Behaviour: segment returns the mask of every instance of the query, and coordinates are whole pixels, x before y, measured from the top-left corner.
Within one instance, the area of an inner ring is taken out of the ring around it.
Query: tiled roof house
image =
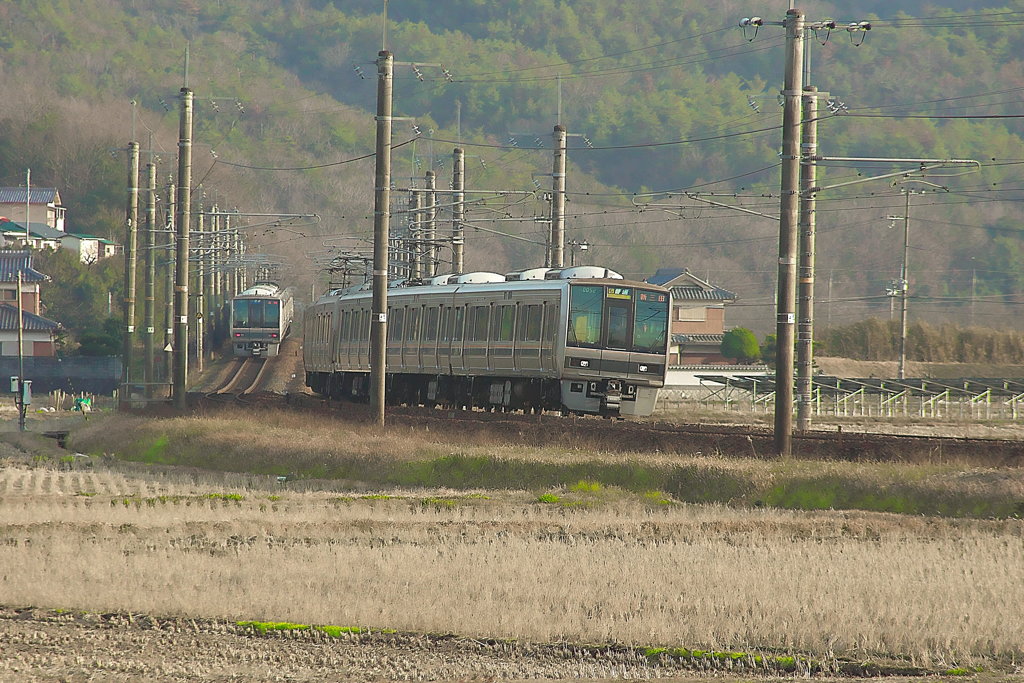
[[[55,336],[60,324],[41,316],[40,285],[51,278],[32,268],[32,253],[28,250],[14,250],[0,249],[0,356],[17,356],[19,352],[18,345],[18,274],[21,273],[23,348],[24,356],[54,356],[56,352]]]

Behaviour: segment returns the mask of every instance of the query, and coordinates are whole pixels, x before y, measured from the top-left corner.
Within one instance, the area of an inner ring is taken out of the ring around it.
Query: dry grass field
[[[943,464],[779,462],[699,455],[681,458],[550,449],[342,424],[326,425],[290,415],[228,415],[148,421],[113,417],[95,420],[72,433],[72,445],[94,457],[54,457],[26,441],[3,460],[0,483],[0,678],[9,678],[288,679],[405,679],[646,678],[705,674],[767,677],[791,675],[941,674],[1006,679],[1024,675],[1024,522],[1012,516],[895,514],[865,511],[781,509],[764,495],[793,481],[823,482],[921,498],[1024,501],[1022,473]],[[686,490],[718,493],[725,503],[686,502]],[[505,484],[475,488],[465,483],[472,473]],[[439,462],[447,463],[448,486],[438,486]],[[102,456],[102,452],[131,455],[142,464]],[[756,488],[734,490],[736,480]]]

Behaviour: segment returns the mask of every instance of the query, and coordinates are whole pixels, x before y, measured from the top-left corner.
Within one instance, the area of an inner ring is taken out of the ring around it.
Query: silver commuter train
[[[288,333],[293,319],[294,303],[291,289],[282,287],[274,282],[260,281],[233,297],[231,308],[230,332],[234,356],[271,357],[278,355],[280,343]]]
[[[503,276],[489,272],[442,276],[416,284],[396,283],[388,290],[387,398],[390,403],[475,407],[528,411],[555,410],[611,416],[646,416],[652,414],[667,371],[670,298],[666,288],[622,279],[618,274],[592,265],[558,270],[534,269]],[[320,395],[358,400],[368,399],[370,366],[369,343],[372,294],[367,284],[353,289],[331,291],[305,310],[303,357],[307,386]]]

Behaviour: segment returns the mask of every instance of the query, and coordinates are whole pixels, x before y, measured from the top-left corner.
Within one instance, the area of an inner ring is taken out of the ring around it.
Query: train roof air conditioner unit
[[[551,270],[545,275],[545,279],[557,280],[558,279],[623,279],[623,276],[612,270],[597,266],[578,266],[555,270]]]
[[[449,284],[477,284],[503,282],[507,280],[503,275],[491,272],[472,272],[455,276],[449,280]]]

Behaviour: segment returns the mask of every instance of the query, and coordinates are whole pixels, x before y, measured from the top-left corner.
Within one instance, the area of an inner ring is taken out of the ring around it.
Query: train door
[[[368,371],[370,367],[370,341],[371,311],[368,309],[364,309],[360,312],[359,345],[359,365],[362,370]]]
[[[604,373],[615,375],[624,375],[629,372],[629,360],[633,336],[633,289],[625,287],[606,287],[603,306],[602,325],[602,335],[601,368]]]
[[[351,324],[351,316],[348,310],[338,310],[338,327],[334,347],[334,360],[333,364],[335,370],[344,370],[348,365],[348,329]]]
[[[468,366],[466,358],[466,306],[458,306],[451,309],[450,322],[450,348],[449,365],[453,373],[459,374]]]
[[[396,368],[400,366],[402,361],[402,348],[404,340],[404,327],[405,311],[404,307],[395,306],[391,308],[388,315],[387,334],[386,357],[386,364],[392,368]]]
[[[561,345],[561,340],[564,336],[561,330],[560,319],[560,300],[549,300],[543,302],[543,325],[540,349],[540,369],[545,372],[556,372],[555,349]]]
[[[521,371],[532,373],[540,370],[541,356],[541,336],[543,320],[543,305],[539,303],[520,303],[517,315],[516,343],[515,348],[515,369]]]
[[[435,305],[430,305],[424,308],[421,341],[420,366],[424,371],[435,373],[438,368],[438,334],[441,312],[441,306]]]
[[[437,357],[439,370],[443,372],[450,368],[451,343],[451,324],[450,319],[454,309],[448,306],[442,306],[440,311],[439,322]]]
[[[490,318],[490,305],[471,305],[467,307],[465,337],[465,356],[464,360],[466,369],[479,371],[488,369],[487,356],[488,346],[487,342]]]
[[[419,367],[419,348],[420,326],[422,306],[410,306],[406,309],[405,324],[405,341],[402,354],[402,367],[407,370],[414,371],[418,371]]]
[[[492,310],[489,339],[488,367],[495,370],[513,370],[513,349],[516,314],[516,305],[510,302],[493,306]]]

